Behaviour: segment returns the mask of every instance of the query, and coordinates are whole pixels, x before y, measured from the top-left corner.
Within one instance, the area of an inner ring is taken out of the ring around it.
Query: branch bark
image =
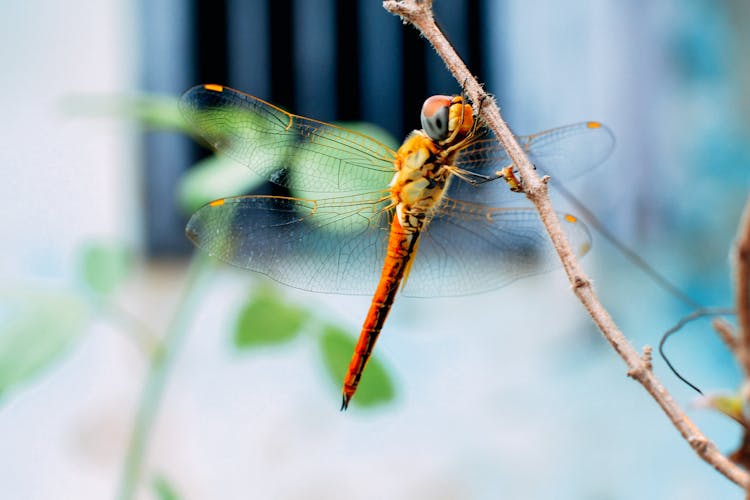
[[[746,379],[750,378],[750,199],[748,199],[742,215],[737,238],[735,259],[736,263],[736,309],[739,332],[739,342],[736,354],[739,362],[744,370]]]
[[[725,320],[721,318],[717,318],[712,322],[712,326],[716,331],[729,350],[736,356],[739,346],[739,341],[733,327]]]
[[[700,457],[729,479],[744,488],[750,487],[750,475],[722,454],[712,441],[706,438],[674,400],[652,371],[648,355],[641,356],[618,328],[593,291],[590,281],[581,268],[561,228],[560,223],[549,199],[547,181],[537,175],[530,161],[505,122],[494,99],[487,94],[465,65],[434,21],[431,0],[387,0],[383,2],[385,9],[416,27],[434,48],[472,101],[481,104],[480,109],[481,116],[503,146],[524,180],[524,186],[527,197],[535,206],[557,251],[574,292],[606,339],[628,367],[628,375],[638,381],[654,399],[683,437]],[[750,327],[745,334],[750,336]],[[744,255],[750,257],[750,250]]]

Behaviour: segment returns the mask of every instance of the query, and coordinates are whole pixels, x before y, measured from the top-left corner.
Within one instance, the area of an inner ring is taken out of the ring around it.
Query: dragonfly
[[[537,214],[519,193],[523,184],[501,144],[481,126],[473,105],[462,96],[432,96],[425,101],[420,117],[422,128],[411,132],[396,151],[372,137],[347,128],[295,115],[256,97],[217,84],[202,84],[187,91],[180,100],[181,111],[192,128],[212,149],[248,167],[255,174],[285,189],[289,196],[251,195],[215,199],[195,212],[186,226],[186,234],[198,248],[227,263],[264,274],[283,284],[313,292],[373,295],[343,384],[341,409],[346,410],[354,394],[399,290],[405,296],[427,297],[467,295],[499,288],[519,278],[547,271],[559,265],[552,245]],[[599,122],[588,121],[517,138],[540,173],[570,180],[604,161],[614,146],[613,136],[607,127]],[[585,255],[591,244],[589,230],[575,215],[559,213],[564,231],[576,254]]]

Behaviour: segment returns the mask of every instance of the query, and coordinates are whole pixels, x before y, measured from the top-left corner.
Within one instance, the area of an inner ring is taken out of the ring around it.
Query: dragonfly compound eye
[[[451,104],[451,97],[440,95],[429,97],[423,104],[421,115],[421,121],[423,129],[431,139],[438,142],[447,139],[450,133],[449,126],[449,112]]]

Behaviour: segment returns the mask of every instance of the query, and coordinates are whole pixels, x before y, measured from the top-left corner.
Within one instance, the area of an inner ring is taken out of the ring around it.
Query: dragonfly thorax
[[[446,156],[442,154],[430,137],[424,131],[414,131],[406,139],[396,155],[396,171],[390,185],[392,198],[394,202],[399,220],[405,229],[421,230],[425,220],[429,220],[432,211],[439,204],[448,185],[451,173],[445,166],[449,165],[448,160],[453,160],[454,154]]]

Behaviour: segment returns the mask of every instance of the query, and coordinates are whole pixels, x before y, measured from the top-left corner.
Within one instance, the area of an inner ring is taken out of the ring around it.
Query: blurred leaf
[[[326,325],[320,339],[320,347],[322,351],[325,366],[330,377],[338,386],[342,383],[356,344],[353,338],[337,327],[332,325]],[[395,395],[395,388],[385,368],[373,354],[368,362],[357,390],[352,400],[353,404],[365,407],[371,407],[391,402]]]
[[[361,134],[369,136],[380,142],[395,151],[401,144],[386,130],[374,124],[367,122],[335,122],[336,125],[350,129]]]
[[[165,477],[161,475],[156,475],[153,479],[152,485],[157,498],[160,500],[179,500],[180,497],[173,486]]]
[[[114,291],[126,278],[132,266],[132,256],[130,252],[125,246],[115,243],[99,243],[87,244],[82,250],[81,265],[82,278],[87,286],[97,293],[102,294],[108,294]]]
[[[83,332],[88,314],[88,309],[85,302],[74,294],[44,292],[21,292],[15,291],[12,297],[0,296],[0,375],[0,395],[6,393],[9,388],[33,376],[56,361]]]
[[[235,324],[234,343],[238,349],[246,349],[258,346],[281,344],[289,341],[296,337],[309,314],[306,310],[286,303],[269,288],[264,288],[250,298],[241,309]]]
[[[697,405],[704,408],[710,408],[723,414],[744,425],[745,425],[743,413],[743,402],[741,396],[738,394],[727,395],[729,394],[720,394],[703,397],[698,400]]]
[[[180,206],[184,212],[189,214],[194,212],[202,206],[214,200],[225,197],[243,195],[266,181],[260,177],[253,174],[251,170],[235,161],[220,155],[213,155],[196,164],[183,175],[179,181],[177,198]]]
[[[143,95],[134,97],[120,96],[77,95],[68,97],[62,101],[63,113],[75,116],[96,116],[135,119],[143,125],[150,128],[188,132],[188,127],[178,107],[179,97],[171,96]]]
[[[330,144],[325,141],[320,142],[312,140],[295,150],[293,155],[286,161],[291,162],[291,168],[284,176],[294,197],[310,199],[317,199],[320,195],[319,190],[310,188],[308,179],[295,176],[295,171],[302,171],[320,156],[327,157],[331,155]],[[339,185],[339,191],[337,197],[358,195],[364,191],[360,177],[350,177],[356,180],[356,187],[349,191],[346,190],[346,176],[357,176],[357,171],[340,170],[336,168],[327,168],[316,172],[316,178],[321,180],[321,185]],[[334,124],[358,133],[367,135],[393,149],[397,148],[398,144],[390,134],[376,125],[364,122],[342,122]],[[335,153],[337,158],[343,161],[350,161],[355,164],[363,163],[362,154],[341,146]],[[385,184],[391,179],[386,175],[384,183],[375,182],[368,187],[372,191],[378,191],[385,188]]]

